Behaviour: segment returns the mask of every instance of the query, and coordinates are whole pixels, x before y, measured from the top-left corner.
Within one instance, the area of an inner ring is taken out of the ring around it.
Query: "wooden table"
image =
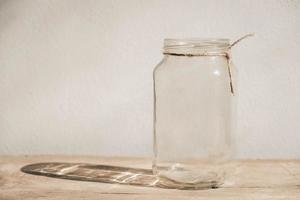
[[[250,160],[234,161],[232,164],[234,170],[231,172],[222,188],[205,190],[199,190],[193,191],[142,187],[101,183],[66,180],[26,174],[20,171],[21,167],[28,164],[42,162],[73,162],[102,164],[144,168],[151,168],[151,159],[139,158],[105,157],[83,156],[0,156],[0,200],[29,200],[33,199],[37,200],[41,199],[46,200],[86,199],[91,200],[106,199],[110,200],[115,199],[141,199],[145,200],[164,199],[174,199],[178,200],[193,199],[220,199],[224,200],[231,199],[247,200],[268,199],[294,199],[300,200],[300,160]]]

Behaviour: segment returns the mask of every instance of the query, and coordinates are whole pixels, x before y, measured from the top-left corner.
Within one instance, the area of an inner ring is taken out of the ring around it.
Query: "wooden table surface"
[[[37,200],[41,199],[46,200],[86,199],[91,200],[105,199],[109,200],[116,199],[141,199],[145,200],[164,199],[204,199],[208,200],[215,199],[239,199],[243,200],[272,199],[294,199],[300,200],[300,160],[245,160],[232,162],[233,169],[228,176],[225,183],[222,188],[205,190],[198,190],[194,191],[154,188],[89,182],[75,181],[25,174],[19,169],[28,164],[43,162],[73,162],[114,165],[143,168],[151,168],[151,159],[139,158],[106,157],[84,156],[0,156],[0,200],[13,200],[17,199],[26,200],[33,199]]]

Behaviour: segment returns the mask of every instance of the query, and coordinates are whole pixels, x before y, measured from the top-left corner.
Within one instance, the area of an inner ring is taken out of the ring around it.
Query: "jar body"
[[[181,189],[196,189],[217,187],[222,183],[225,173],[225,166],[230,156],[231,112],[231,101],[232,95],[230,91],[230,78],[228,72],[228,64],[226,56],[182,56],[166,55],[161,63],[154,70],[154,149],[153,172],[158,176],[161,185],[173,187]]]

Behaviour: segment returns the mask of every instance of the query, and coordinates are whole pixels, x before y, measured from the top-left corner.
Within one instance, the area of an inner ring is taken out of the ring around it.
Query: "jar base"
[[[220,187],[223,183],[225,174],[224,167],[225,166],[221,166],[201,163],[203,165],[190,166],[192,165],[182,164],[177,163],[175,164],[166,163],[162,164],[162,162],[160,166],[154,165],[153,170],[154,174],[158,177],[158,184],[160,187],[169,188],[181,189],[188,190],[192,190],[207,189],[216,188]]]

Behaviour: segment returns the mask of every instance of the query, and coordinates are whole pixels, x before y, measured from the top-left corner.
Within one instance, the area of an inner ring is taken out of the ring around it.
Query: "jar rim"
[[[164,46],[163,51],[164,53],[187,54],[211,53],[221,53],[226,52],[229,50],[230,44],[230,40],[226,38],[184,38],[180,39],[172,38],[168,38],[164,39]]]

